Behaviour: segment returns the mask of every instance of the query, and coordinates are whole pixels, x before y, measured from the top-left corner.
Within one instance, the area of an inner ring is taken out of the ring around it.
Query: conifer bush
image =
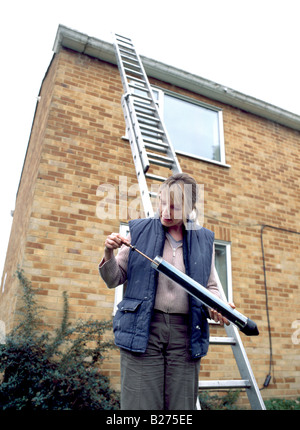
[[[41,318],[41,308],[37,304],[32,286],[25,276],[23,271],[18,269],[16,274],[22,287],[24,306],[22,310],[21,323],[6,336],[5,343],[0,345],[0,410],[10,409],[21,410],[80,410],[119,409],[119,402],[118,393],[111,388],[109,378],[101,372],[101,365],[107,351],[114,347],[112,341],[105,341],[103,334],[111,328],[111,321],[78,321],[72,326],[68,320],[68,301],[66,293],[63,294],[64,303],[62,320],[59,328],[55,330],[46,329]]]

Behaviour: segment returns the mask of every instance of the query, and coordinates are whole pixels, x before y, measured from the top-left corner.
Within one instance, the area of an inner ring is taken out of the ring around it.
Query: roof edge
[[[141,55],[141,58],[147,75],[212,99],[232,106],[275,122],[290,128],[300,131],[300,116],[271,104],[247,95],[199,76],[166,64]],[[113,44],[87,35],[59,24],[54,44],[53,50],[56,54],[63,47],[79,52],[116,65],[117,63]]]

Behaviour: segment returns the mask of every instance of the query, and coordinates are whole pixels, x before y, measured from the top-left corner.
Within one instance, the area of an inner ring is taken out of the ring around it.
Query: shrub
[[[113,346],[112,341],[106,342],[103,336],[106,330],[111,329],[111,322],[90,320],[86,322],[78,321],[72,327],[68,321],[68,301],[66,293],[63,294],[64,302],[63,315],[60,327],[53,331],[46,331],[40,318],[41,308],[37,306],[32,286],[25,276],[22,270],[18,270],[17,275],[23,290],[23,297],[24,305],[21,322],[11,333],[7,335],[5,344],[0,345],[0,374],[2,378],[0,386],[0,410],[8,409],[25,410],[84,410],[119,409],[119,402],[118,395],[110,386],[109,380],[101,371],[100,365],[104,358],[104,353]]]
[[[237,401],[241,390],[229,390],[226,394],[221,396],[212,394],[207,391],[204,391],[199,394],[199,399],[201,410],[234,410],[238,409],[235,404]]]
[[[264,401],[267,410],[300,410],[300,398],[296,399],[290,399],[272,398]]]

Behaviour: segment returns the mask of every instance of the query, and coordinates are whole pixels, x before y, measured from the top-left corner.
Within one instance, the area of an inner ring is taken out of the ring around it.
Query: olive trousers
[[[198,380],[200,368],[200,359],[192,359],[190,355],[188,325],[188,315],[164,313],[160,311],[155,311],[151,323],[149,340],[147,349],[145,353],[136,353],[121,349],[121,410],[195,410],[198,392]]]

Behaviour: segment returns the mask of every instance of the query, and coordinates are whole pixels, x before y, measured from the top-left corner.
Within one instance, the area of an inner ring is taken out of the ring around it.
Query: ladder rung
[[[119,48],[120,50],[120,47],[124,47],[126,49],[131,49],[133,52],[134,50],[133,44],[129,41],[127,41],[116,38],[116,41]]]
[[[141,130],[141,133],[143,141],[152,144],[156,144],[156,141],[159,146],[163,141],[160,138],[161,136],[156,135],[152,132],[148,132],[145,130],[146,131]]]
[[[134,77],[130,77],[130,80],[133,81],[134,81],[141,84],[145,85],[145,81],[139,78]]]
[[[120,56],[122,57],[123,65],[125,66],[127,64],[132,65],[132,64],[136,65],[134,64],[139,64],[138,60],[132,56],[132,58],[130,55],[126,54],[127,55],[123,54]]]
[[[161,160],[149,158],[149,163],[163,167],[166,167],[170,169],[172,168],[173,162],[166,162]]]
[[[142,101],[134,98],[133,103],[136,110],[137,111],[143,112],[147,111],[151,111],[152,113],[156,112],[156,108],[149,104],[150,103],[145,103]]]
[[[158,135],[160,134],[153,132],[155,131],[148,130],[142,125],[140,125],[140,129],[142,136],[142,137],[144,141],[148,141],[148,138],[151,138],[158,141],[161,141],[161,139],[159,138],[163,137]]]
[[[219,345],[234,345],[236,344],[236,340],[232,337],[210,337],[209,340],[210,344]]]
[[[163,147],[168,148],[168,144],[164,143],[163,142],[162,140],[154,137],[155,138],[147,137],[143,136],[143,141],[148,143],[151,144]]]
[[[132,93],[132,96],[139,99],[144,100],[148,102],[152,102],[152,99],[150,97],[146,97],[136,93]]]
[[[150,120],[149,120],[142,118],[138,118],[138,122],[140,125],[141,129],[146,129],[146,127],[151,127],[155,129],[156,130],[147,129],[147,130],[152,132],[153,133],[160,133],[158,127],[157,129],[156,124],[150,124]],[[152,121],[153,123],[153,120]]]
[[[133,45],[125,42],[121,42],[119,41],[118,43],[119,49],[122,47],[126,49],[128,53],[129,52],[130,54],[130,52],[134,53],[135,51]],[[124,50],[123,51],[124,53]]]
[[[117,37],[118,44],[122,46],[128,47],[129,46],[132,48],[130,49],[134,49],[133,45],[130,39],[126,38],[122,36],[121,35],[122,39],[121,41],[121,39]],[[122,40],[125,39],[127,40]]]
[[[124,66],[127,67],[125,66],[129,67],[132,67],[136,69],[140,70],[140,67],[138,61],[136,60],[132,60],[131,62],[125,61],[123,61]],[[133,61],[136,63],[137,64],[133,64]]]
[[[134,105],[136,112],[145,113],[149,113],[150,116],[152,111],[153,114],[156,110],[156,109],[149,104],[144,104],[146,103],[140,102],[139,104],[135,103],[139,101],[140,100],[134,100]]]
[[[141,124],[140,126],[142,130],[145,130],[149,132],[161,135],[165,134],[164,133],[164,131],[156,127],[153,127],[145,124]]]
[[[151,100],[149,96],[148,97],[149,92],[148,88],[144,85],[139,83],[133,84],[135,83],[129,83],[128,86],[132,89],[131,93],[133,97],[138,96],[142,97],[146,97],[149,100]],[[147,95],[142,95],[145,94]],[[139,92],[136,92],[137,91]],[[141,94],[142,93],[144,94]]]
[[[166,153],[168,148],[168,146],[166,145],[156,145],[145,142],[145,140],[144,139],[145,147],[148,149],[154,151],[163,152],[161,153]]]
[[[210,389],[229,388],[250,388],[251,386],[249,380],[211,380],[203,381],[203,380],[198,382],[198,387],[201,389]]]
[[[161,176],[148,173],[147,172],[145,176],[150,179],[155,180],[162,182],[163,182],[167,179],[166,178]]]
[[[137,57],[135,52],[134,48],[131,48],[127,46],[122,45],[124,46],[119,46],[120,56],[126,55],[129,56]]]
[[[143,118],[148,120],[149,121],[160,122],[160,119],[153,115],[149,115],[146,113],[142,112],[138,112],[137,115],[139,118]]]
[[[120,48],[121,57],[123,58],[132,59],[130,60],[134,59],[138,58],[137,57],[134,52],[130,52],[126,49],[122,48]]]
[[[120,33],[115,33],[116,38],[120,40],[121,39],[125,39],[129,41],[131,41],[131,39],[122,35],[118,34]]]
[[[129,83],[129,86],[134,88],[138,90],[147,91],[147,88],[144,82],[140,80],[139,83],[137,80],[135,84],[136,85],[132,85],[132,83]]]
[[[146,152],[147,156],[151,158],[152,156],[155,159],[165,162],[169,163],[173,163],[173,159],[169,157],[163,156],[159,154],[151,153],[153,152]]]
[[[148,115],[144,113],[138,112],[137,115],[140,118],[145,119],[149,121],[152,121],[157,123],[160,122],[160,119],[152,115]]]
[[[133,90],[132,94],[134,95],[135,94],[134,90],[140,90],[145,92],[149,92],[148,88],[147,87],[144,82],[140,80],[136,80],[136,83],[129,83],[128,86],[133,89]]]
[[[155,111],[157,110],[155,104],[150,105],[149,103],[144,103],[144,101],[143,100],[135,99],[134,98],[133,103],[135,107],[136,108],[140,108],[147,109],[153,112],[157,112]],[[152,103],[152,98],[151,101]]]
[[[126,72],[135,74],[138,76],[143,76],[143,73],[137,71],[124,67],[124,69]],[[130,77],[131,79],[131,76]]]

